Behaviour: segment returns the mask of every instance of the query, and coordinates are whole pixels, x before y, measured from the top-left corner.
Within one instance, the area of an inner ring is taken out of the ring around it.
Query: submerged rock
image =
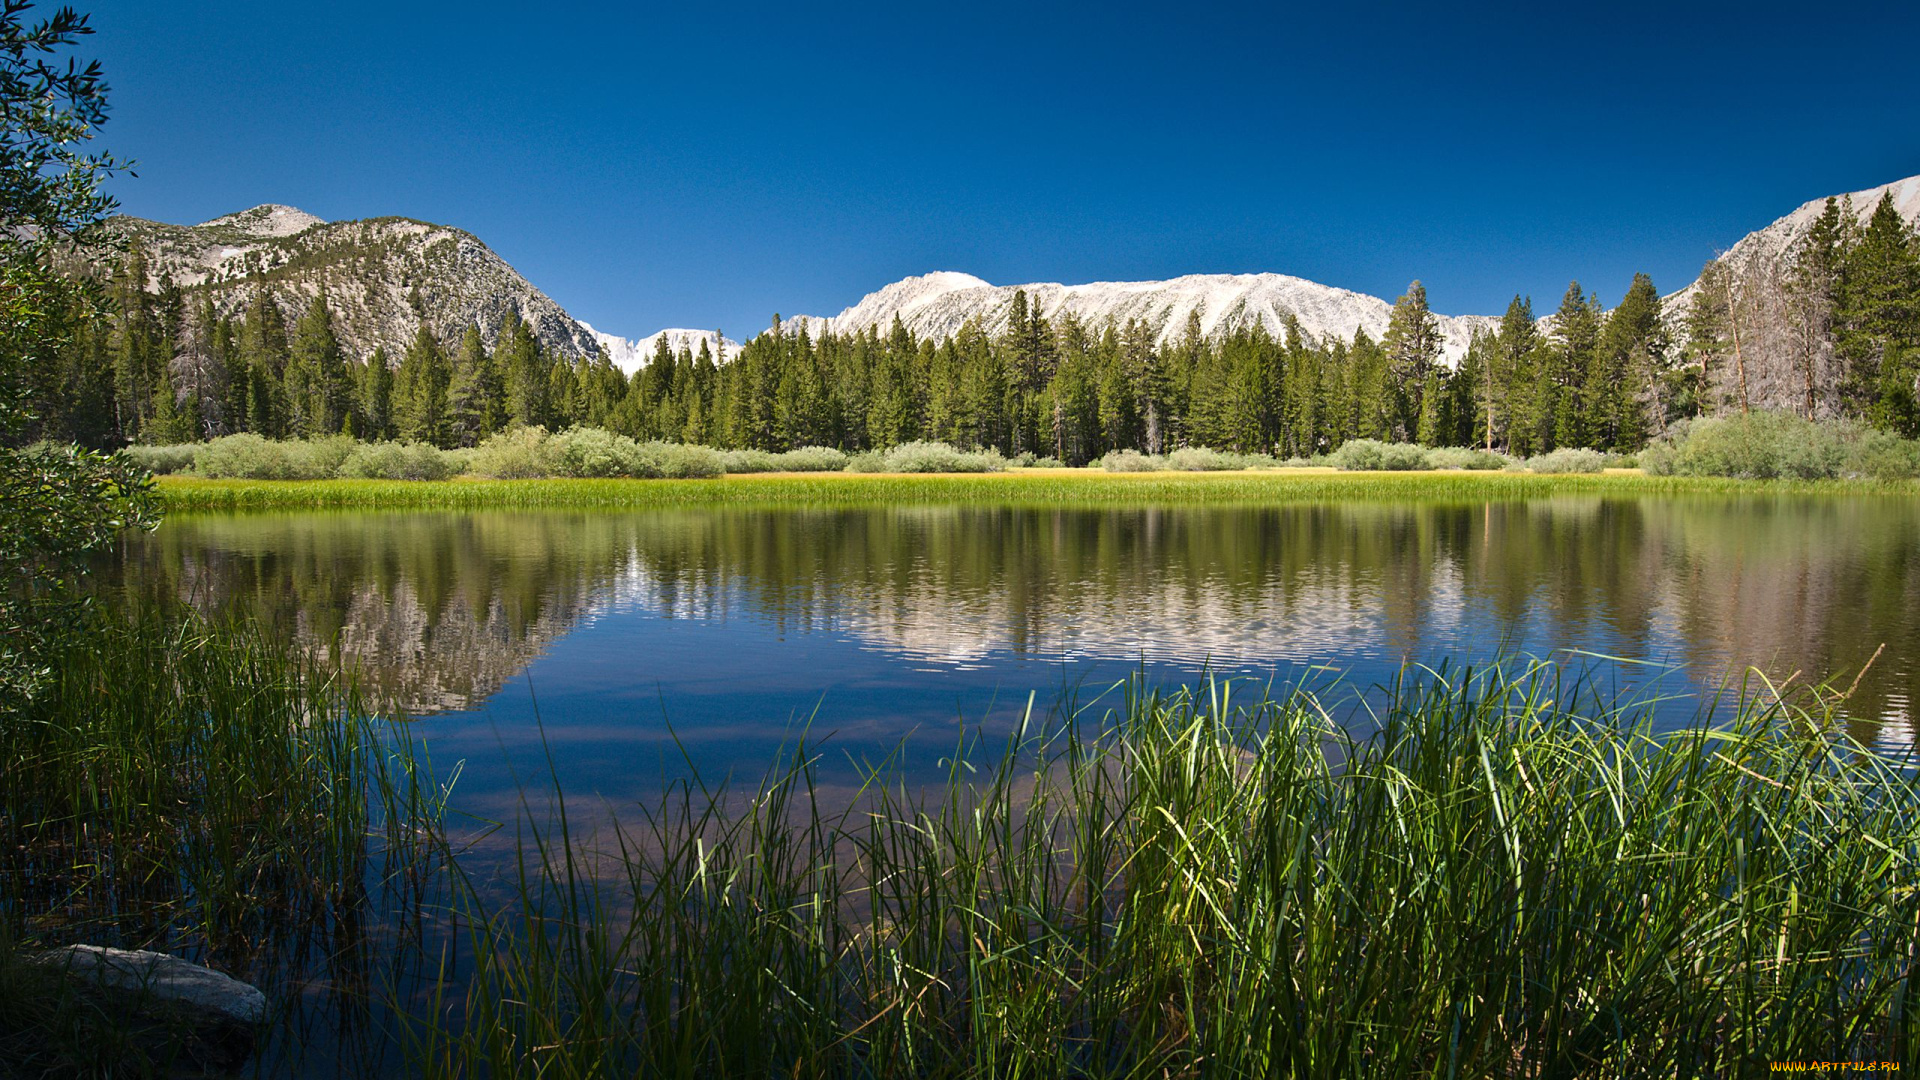
[[[266,1016],[266,996],[256,987],[180,957],[146,950],[127,950],[91,945],[70,945],[39,954],[38,962],[65,972],[81,987],[115,999],[133,1010],[128,1029],[143,1043],[158,1035],[192,1060],[217,1068],[233,1068],[244,1062],[252,1051],[257,1029]]]

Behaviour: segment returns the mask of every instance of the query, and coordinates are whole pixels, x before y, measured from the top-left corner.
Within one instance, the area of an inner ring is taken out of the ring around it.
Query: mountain
[[[1810,200],[1769,225],[1739,239],[1719,257],[1732,272],[1736,294],[1747,295],[1765,274],[1784,266],[1784,260],[1823,212],[1827,197]],[[1920,175],[1836,197],[1850,206],[1857,220],[1864,226],[1885,194],[1891,194],[1897,211],[1910,227],[1920,225]],[[1699,287],[1698,280],[1664,299],[1663,306],[1671,318],[1677,318],[1687,309]]]
[[[444,340],[455,341],[473,324],[492,346],[508,312],[517,312],[546,347],[571,357],[589,357],[602,349],[628,374],[647,362],[659,340],[697,354],[703,341],[717,357],[737,355],[740,345],[708,331],[673,328],[633,340],[600,331],[574,318],[472,235],[459,229],[396,217],[330,223],[292,207],[267,204],[190,227],[117,217],[113,226],[148,255],[150,287],[168,278],[194,298],[208,294],[221,314],[239,314],[262,287],[270,290],[291,323],[324,286],[345,343],[360,357],[383,345],[397,356],[423,321]],[[1392,305],[1385,299],[1281,274],[1191,275],[1158,281],[994,285],[970,274],[946,271],[905,278],[886,286],[832,317],[796,316],[785,325],[815,333],[887,332],[896,317],[915,334],[940,341],[974,319],[991,334],[1006,329],[1015,293],[1023,290],[1033,311],[1054,321],[1069,313],[1089,325],[1143,318],[1164,343],[1182,336],[1192,314],[1206,334],[1260,326],[1280,338],[1290,314],[1310,337],[1350,339],[1361,328],[1378,340],[1386,332]],[[1723,257],[1743,293],[1778,266],[1824,207],[1825,198],[1813,200],[1732,244]],[[1920,176],[1847,195],[1862,222],[1888,191],[1908,223],[1920,223]],[[1438,316],[1444,363],[1458,363],[1476,329],[1497,327],[1497,316]],[[1665,298],[1665,308],[1676,329],[1699,284],[1695,282]]]
[[[592,357],[599,347],[599,338],[475,237],[459,229],[396,217],[330,223],[292,207],[268,204],[188,227],[123,216],[112,220],[110,229],[141,249],[147,260],[150,289],[168,280],[186,291],[190,305],[208,296],[220,315],[238,315],[265,288],[292,324],[324,287],[336,320],[336,332],[352,353],[365,358],[382,345],[397,357],[424,322],[444,341],[457,342],[469,326],[478,326],[491,347],[509,312],[517,312],[545,347],[573,357]]]
[[[642,339],[628,339],[598,331],[589,325],[581,323],[607,352],[612,363],[622,371],[630,375],[651,359],[661,339],[665,339],[669,349],[677,353],[683,349],[697,357],[703,343],[718,363],[739,353],[740,344],[714,332],[679,328],[664,329]]]
[[[1386,300],[1281,274],[1189,275],[1164,281],[1102,282],[1074,285],[1047,283],[996,286],[966,273],[938,272],[894,282],[831,318],[801,316],[793,320],[815,334],[827,329],[841,333],[860,332],[875,326],[884,334],[896,316],[916,335],[945,339],[976,318],[990,335],[1006,328],[1016,291],[1024,291],[1033,310],[1053,321],[1069,313],[1089,325],[1143,318],[1164,344],[1184,335],[1190,314],[1198,314],[1202,333],[1213,334],[1261,325],[1277,337],[1285,337],[1284,316],[1291,314],[1310,337],[1351,339],[1359,328],[1378,340],[1386,332],[1392,305]],[[1464,354],[1475,328],[1497,326],[1498,318],[1486,316],[1437,316],[1443,340],[1443,360],[1452,365]]]

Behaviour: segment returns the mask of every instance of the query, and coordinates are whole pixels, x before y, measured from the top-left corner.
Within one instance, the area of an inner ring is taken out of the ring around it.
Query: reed
[[[351,681],[249,624],[215,625],[179,610],[133,616],[102,614],[75,647],[57,656],[49,694],[0,720],[0,996],[14,999],[0,1005],[0,1076],[141,1075],[165,1070],[177,1044],[130,1036],[125,1016],[54,981],[24,959],[39,948],[75,942],[174,952],[262,986],[277,1009],[294,1009],[303,981],[364,985],[365,933],[375,918],[370,891],[422,878],[422,839],[437,819],[438,794],[426,786],[410,747],[370,719]],[[270,1033],[264,1059],[284,1063],[292,1052],[283,1023]]]
[[[170,476],[158,478],[158,490],[169,512],[336,509],[620,508],[719,505],[861,505],[988,502],[1015,505],[1158,503],[1290,503],[1349,499],[1486,501],[1568,494],[1630,497],[1642,495],[1823,493],[1913,497],[1914,482],[1758,481],[1703,477],[1651,477],[1630,473],[1543,475],[1501,472],[1351,473],[1308,471],[1107,473],[1087,470],[1024,469],[972,475],[887,475],[881,474],[747,475],[695,480],[580,479],[407,481],[353,480],[309,481],[233,481]]]
[[[1913,959],[1920,947],[1920,791],[1908,763],[1880,757],[1830,728],[1830,701],[1753,695],[1720,722],[1660,735],[1643,704],[1617,700],[1551,666],[1415,673],[1376,702],[1362,735],[1304,690],[1242,701],[1226,683],[1160,695],[1130,684],[1123,705],[1029,722],[1005,745],[960,747],[942,791],[904,791],[879,771],[852,808],[828,812],[815,798],[816,749],[803,744],[739,806],[727,792],[683,783],[595,856],[572,834],[564,799],[523,817],[518,871],[504,897],[471,887],[458,893],[473,969],[465,991],[402,1025],[414,1069],[425,1076],[515,1076],[1726,1076],[1765,1072],[1767,1060],[1911,1060],[1915,1047]]]

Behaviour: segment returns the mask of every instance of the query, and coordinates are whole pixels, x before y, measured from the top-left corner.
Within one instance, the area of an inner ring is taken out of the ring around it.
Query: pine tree
[[[1714,259],[1703,267],[1685,317],[1687,341],[1683,354],[1692,376],[1676,403],[1684,415],[1705,416],[1718,412],[1723,398],[1719,388],[1724,371],[1731,367],[1731,312],[1727,302],[1731,290],[1722,281],[1728,271],[1721,259]]]
[[[1647,274],[1638,273],[1618,306],[1606,317],[1588,384],[1594,389],[1589,401],[1590,436],[1595,445],[1623,451],[1636,451],[1647,441],[1649,410],[1654,410],[1662,427],[1666,419],[1665,407],[1658,390],[1665,375],[1668,344],[1660,297]]]
[[[1361,328],[1356,330],[1348,355],[1349,393],[1353,403],[1353,425],[1351,437],[1393,441],[1404,436],[1397,427],[1399,410],[1392,388],[1386,351]]]
[[[496,429],[496,419],[504,410],[504,399],[478,327],[469,324],[450,366],[447,415],[448,438],[451,446],[472,447]]]
[[[393,409],[394,387],[394,371],[385,346],[378,347],[361,372],[359,411],[361,419],[360,432],[363,438],[374,440],[386,440],[394,438],[397,433]]]
[[[239,347],[246,369],[246,429],[273,439],[288,434],[288,407],[283,376],[289,357],[284,323],[279,307],[264,289],[255,294],[241,326]]]
[[[1844,367],[1842,392],[1850,411],[1887,430],[1908,431],[1914,427],[1914,355],[1920,347],[1920,255],[1916,255],[1915,241],[1893,202],[1890,190],[1877,204],[1857,243],[1843,256],[1836,342]]]
[[[1549,380],[1554,386],[1553,445],[1559,447],[1589,447],[1589,429],[1594,411],[1592,405],[1599,388],[1589,384],[1598,347],[1601,311],[1597,298],[1584,292],[1578,282],[1573,282],[1564,296],[1554,321]]]
[[[144,437],[143,427],[153,410],[156,378],[171,356],[166,355],[152,295],[147,291],[148,264],[143,250],[136,245],[112,284],[112,305],[116,314],[111,337],[117,437],[125,442]]]
[[[321,289],[296,325],[291,339],[287,373],[287,394],[293,410],[293,432],[309,438],[339,433],[350,421],[353,396],[352,375],[334,329],[325,291]]]
[[[451,445],[448,427],[448,389],[451,379],[451,368],[438,341],[428,327],[422,323],[403,358],[395,377],[394,394],[395,425],[400,439],[446,447]]]
[[[504,383],[509,423],[524,425],[546,425],[551,422],[549,396],[550,367],[530,329],[516,311],[508,310],[492,359]]]
[[[1053,444],[1053,455],[1072,467],[1084,465],[1101,453],[1101,424],[1097,366],[1086,328],[1069,313],[1062,316],[1055,328],[1059,359],[1050,385],[1048,410]]]
[[[1420,396],[1440,356],[1439,323],[1430,310],[1424,285],[1416,279],[1396,302],[1390,315],[1389,326],[1382,343],[1387,358],[1388,380],[1386,387],[1390,417],[1389,436],[1396,441],[1405,441],[1415,435],[1422,411]]]

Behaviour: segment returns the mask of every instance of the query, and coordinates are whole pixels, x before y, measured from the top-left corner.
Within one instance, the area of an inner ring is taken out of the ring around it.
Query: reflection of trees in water
[[[177,517],[155,535],[130,542],[125,556],[135,596],[178,595],[209,614],[240,612],[259,619],[327,657],[338,653],[358,666],[380,700],[415,714],[468,707],[483,701],[571,628],[629,560],[630,529],[591,514],[324,514],[246,517]]]
[[[841,632],[877,649],[948,663],[984,662],[993,652],[1252,663],[1451,652],[1482,660],[1525,630],[1532,643],[1606,640],[1627,655],[1684,661],[1709,680],[1739,663],[1812,678],[1856,667],[1884,640],[1890,652],[1863,682],[1853,711],[1904,723],[1920,647],[1920,509],[1896,498],[1664,498],[1629,500],[1572,497],[1487,505],[1349,503],[1282,507],[1051,509],[973,507],[289,516],[179,519],[130,550],[143,585],[189,595],[208,609],[239,607],[276,620],[311,645],[340,644],[391,698],[415,710],[456,707],[482,699],[600,605],[633,603],[667,616],[717,620],[745,612],[786,632]]]

